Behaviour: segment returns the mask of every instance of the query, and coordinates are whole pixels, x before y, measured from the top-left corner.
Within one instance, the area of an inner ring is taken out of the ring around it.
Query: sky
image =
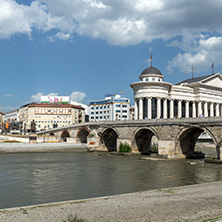
[[[222,0],[105,0],[4,0],[0,0],[0,110],[6,112],[14,110],[30,102],[40,102],[41,95],[48,95],[69,96],[72,100],[86,104],[94,100],[104,99],[105,94],[117,94],[123,91],[133,104],[133,91],[129,85],[139,81],[139,76],[144,69],[150,66],[150,57],[152,53],[152,65],[160,70],[164,76],[164,81],[174,84],[188,78],[192,78],[192,65],[194,77],[212,74],[212,64],[214,64],[214,73],[222,73]]]

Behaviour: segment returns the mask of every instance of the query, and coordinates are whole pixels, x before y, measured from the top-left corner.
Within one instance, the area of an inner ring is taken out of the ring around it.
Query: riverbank
[[[40,153],[59,152],[87,152],[87,148],[88,148],[87,144],[79,144],[60,142],[58,143],[38,143],[34,144],[24,143],[0,143],[0,154],[3,153]]]
[[[72,201],[62,202],[40,205],[7,209],[0,210],[0,221],[9,222],[15,221],[18,222],[61,222],[66,220],[69,215],[77,216],[86,220],[89,222],[111,222],[115,221],[124,222],[149,222],[188,221],[203,221],[212,218],[216,218],[222,216],[222,182],[213,182],[209,183],[162,189],[135,193],[104,197]]]

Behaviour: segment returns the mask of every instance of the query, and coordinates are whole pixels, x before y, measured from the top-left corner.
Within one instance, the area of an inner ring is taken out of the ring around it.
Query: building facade
[[[2,129],[3,129],[4,115],[6,115],[2,112],[4,111],[0,111],[0,133],[4,132],[3,131]]]
[[[4,118],[4,122],[11,122],[9,123],[14,122],[19,122],[19,110],[15,110],[5,113]]]
[[[106,121],[125,120],[129,120],[130,116],[130,111],[129,113],[130,107],[130,100],[124,96],[122,95],[107,95],[104,100],[93,101],[89,103],[90,113],[89,120],[92,121]]]
[[[84,108],[80,106],[77,106],[69,104],[40,103],[32,103],[24,106],[19,109],[19,118],[22,123],[23,123],[23,127],[24,131],[29,131],[31,128],[31,122],[34,120],[36,124],[36,130],[38,131],[42,130],[51,129],[55,127],[61,127],[69,125],[73,125],[79,123],[84,122],[85,117],[84,116]]]
[[[135,112],[134,110],[135,119],[172,118],[186,118],[207,117],[222,116],[222,77],[220,73],[213,74],[185,80],[174,85],[163,81],[163,75],[158,69],[151,66],[143,71],[139,77],[141,81],[130,84],[130,87],[134,90]]]

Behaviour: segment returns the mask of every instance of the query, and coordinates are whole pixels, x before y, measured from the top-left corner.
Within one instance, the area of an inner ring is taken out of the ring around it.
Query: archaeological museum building
[[[222,77],[220,73],[212,74],[195,78],[190,78],[176,84],[173,84],[163,81],[163,75],[159,70],[151,66],[142,71],[139,82],[135,82],[130,85],[134,92],[135,108],[135,119],[176,118],[184,118],[207,117],[213,117],[222,116]]]

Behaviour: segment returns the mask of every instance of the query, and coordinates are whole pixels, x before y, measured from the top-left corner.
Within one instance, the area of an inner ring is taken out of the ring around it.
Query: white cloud
[[[34,102],[39,103],[41,100],[41,96],[47,95],[48,96],[58,96],[58,93],[52,93],[54,92],[47,94],[45,94],[41,92],[40,92],[36,94],[31,96],[29,100],[25,102],[28,103]]]
[[[214,0],[155,0],[114,0],[110,1],[104,0],[38,0],[33,1],[30,5],[23,5],[11,0],[0,0],[0,38],[8,38],[15,34],[26,34],[31,38],[33,30],[37,29],[43,32],[54,30],[58,31],[54,37],[49,38],[54,41],[57,39],[68,40],[76,33],[83,36],[88,36],[94,38],[103,39],[110,44],[123,46],[138,44],[142,42],[149,42],[156,38],[167,40],[177,36],[182,36],[186,33],[191,33],[191,39],[194,31],[197,33],[207,32],[211,33],[216,32],[221,32],[222,28],[222,16],[221,12],[222,6],[222,1]]]
[[[81,102],[86,96],[87,95],[83,92],[77,91],[73,92],[72,93],[70,96],[70,100],[76,101],[77,102]]]
[[[52,93],[47,94],[40,92],[39,92],[36,94],[31,96],[30,99],[25,102],[26,103],[37,102],[37,103],[41,102],[41,96],[58,96],[58,93],[50,92]],[[81,102],[86,96],[86,94],[84,92],[76,91],[74,93],[73,91],[71,95],[70,96],[70,100],[73,100],[77,102]]]
[[[4,97],[8,98],[17,97],[17,95],[11,94],[5,94]]]
[[[190,74],[192,68],[192,64],[193,64],[195,73],[196,71],[200,72],[208,70],[210,74],[210,72],[211,66],[213,62],[218,65],[222,65],[222,59],[221,61],[222,53],[222,37],[212,37],[206,38],[202,36],[198,43],[193,46],[194,47],[190,46],[188,51],[183,53],[179,53],[173,60],[168,62],[168,69],[170,73],[175,67],[176,67],[180,69],[185,73]]]
[[[34,0],[28,5],[22,5],[19,1],[9,0],[0,0],[0,39],[9,38],[14,35],[19,34],[26,34],[30,40],[34,29],[47,34],[49,41],[55,41],[59,40],[66,41],[72,41],[74,35],[87,36],[96,39],[102,39],[112,45],[122,46],[135,45],[144,42],[148,43],[155,39],[160,39],[171,42],[168,46],[172,46],[179,47],[182,51],[174,58],[169,62],[168,69],[179,68],[184,72],[191,69],[191,63],[195,63],[194,66],[198,67],[199,71],[208,68],[208,63],[215,62],[222,63],[218,58],[222,56],[219,50],[221,41],[220,37],[222,32],[222,0],[212,0],[143,0],[113,0],[111,1],[103,0]],[[51,30],[54,34],[53,36]]]
[[[57,40],[58,39],[65,41],[69,39],[70,39],[71,35],[72,34],[68,33],[59,32],[54,36],[50,36],[49,39],[52,43],[53,42]]]

